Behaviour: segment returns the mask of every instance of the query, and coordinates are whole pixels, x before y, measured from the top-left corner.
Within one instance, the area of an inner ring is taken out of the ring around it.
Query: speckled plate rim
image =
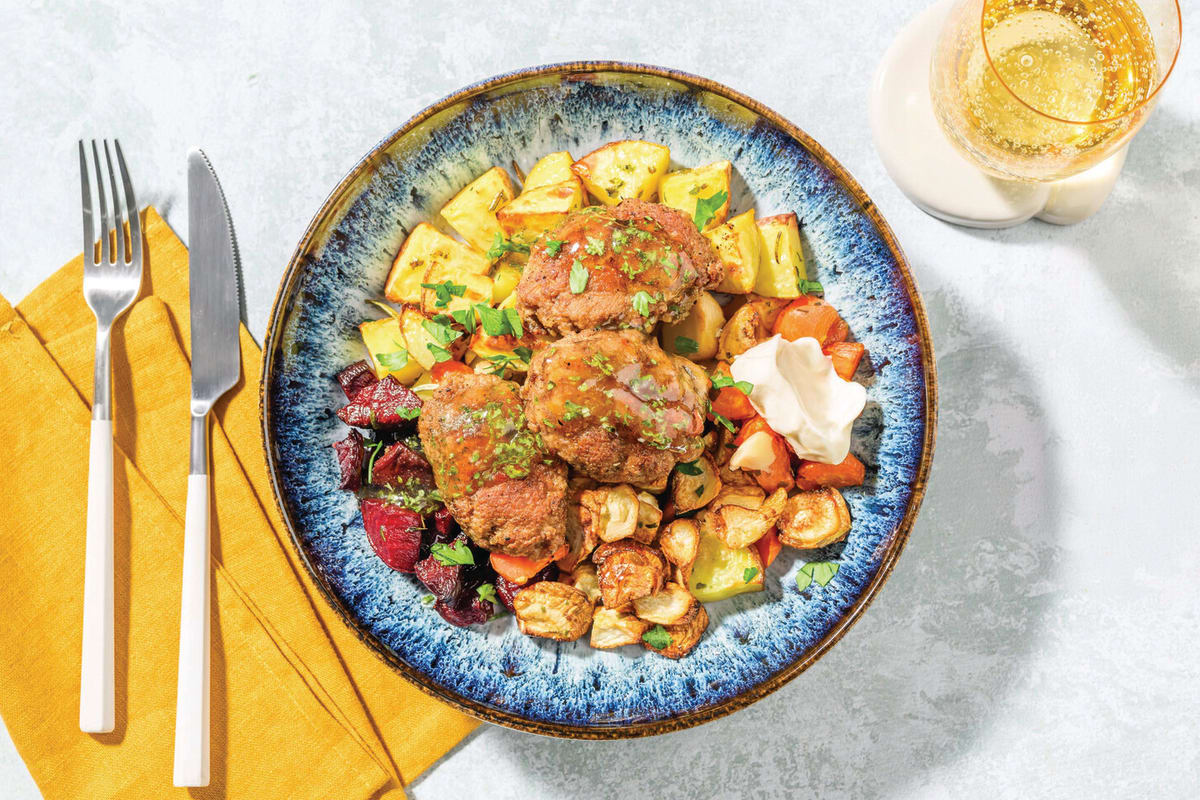
[[[260,417],[264,451],[274,500],[288,531],[293,546],[323,596],[343,621],[375,654],[420,690],[480,720],[536,734],[566,738],[600,740],[644,737],[689,728],[730,714],[770,694],[806,670],[834,646],[867,609],[890,574],[905,545],[923,499],[934,450],[937,422],[937,380],[933,346],[924,307],[907,261],[891,229],[870,198],[848,171],[807,133],[758,101],[712,80],[669,68],[619,61],[581,61],[549,64],[512,71],[472,84],[437,101],[409,119],[360,159],[327,197],[305,231],[287,265],[268,320],[260,379]],[[875,226],[895,260],[912,310],[919,338],[924,388],[922,449],[908,505],[876,573],[852,606],[805,655],[751,688],[718,704],[657,721],[590,726],[536,721],[470,700],[439,684],[406,663],[363,630],[307,554],[299,538],[278,477],[277,457],[270,436],[272,410],[269,389],[272,384],[275,350],[278,346],[297,279],[307,264],[307,254],[321,238],[334,210],[388,148],[430,117],[460,102],[526,78],[604,72],[657,76],[720,96],[746,107],[797,141],[837,178]]]

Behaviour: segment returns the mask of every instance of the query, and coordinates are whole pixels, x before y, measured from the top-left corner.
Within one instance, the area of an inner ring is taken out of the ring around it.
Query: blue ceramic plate
[[[747,705],[798,674],[830,647],[865,609],[897,559],[917,512],[932,454],[936,402],[932,352],[923,310],[905,260],[878,211],[845,170],[803,132],[753,100],[705,79],[658,68],[614,63],[578,63],[543,67],[498,77],[465,89],[418,114],[371,151],[334,190],[309,227],[286,271],[265,339],[262,409],[265,443],[276,496],[294,542],[328,599],[368,645],[417,686],[483,719],[539,733],[588,738],[639,736],[695,725]],[[379,296],[390,264],[407,232],[420,221],[434,219],[441,206],[464,185],[492,165],[530,167],[540,155],[566,149],[577,156],[622,137],[668,144],[675,164],[688,167],[726,158],[734,164],[733,213],[754,207],[760,215],[796,211],[810,272],[868,350],[871,359],[858,376],[868,387],[868,409],[855,427],[854,451],[868,467],[867,485],[844,492],[855,521],[845,543],[819,554],[788,550],[767,570],[766,591],[707,605],[711,624],[699,646],[685,660],[667,660],[634,647],[610,651],[522,636],[510,615],[470,630],[452,627],[418,601],[424,591],[412,577],[393,572],[372,554],[353,495],[337,490],[337,469],[330,445],[346,432],[333,413],[344,401],[332,376],[362,355],[357,323],[374,315],[367,299]],[[798,591],[795,578],[805,560],[835,560],[840,569],[829,583]]]

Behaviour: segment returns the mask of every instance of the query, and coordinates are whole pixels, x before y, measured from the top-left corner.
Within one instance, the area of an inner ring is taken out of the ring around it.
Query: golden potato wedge
[[[542,186],[568,181],[575,177],[571,170],[571,164],[575,161],[568,151],[558,151],[544,156],[538,160],[530,170],[523,183],[523,192]]]
[[[690,219],[695,219],[698,202],[724,192],[724,201],[702,227],[703,231],[712,230],[726,221],[730,207],[731,165],[730,161],[718,161],[700,167],[669,172],[661,180],[658,190],[661,204],[683,211]]]
[[[511,178],[505,170],[499,167],[493,167],[466,186],[440,210],[440,216],[465,240],[476,248],[486,253],[492,246],[496,235],[503,233],[495,215],[498,209],[513,198],[515,194]]]
[[[718,476],[715,464],[710,456],[702,455],[696,460],[679,464],[672,473],[672,496],[677,513],[684,513],[704,507],[718,495],[722,488],[722,481]],[[699,474],[688,474],[697,471]]]
[[[490,269],[490,261],[483,253],[439,231],[430,224],[422,222],[413,229],[405,240],[392,266],[385,284],[384,292],[387,299],[397,303],[420,304],[424,290],[421,283],[451,280],[460,284],[462,275],[486,275]],[[434,281],[426,280],[432,274]]]
[[[792,301],[791,299],[766,297],[752,294],[746,297],[747,304],[754,306],[768,331],[772,330],[779,315]]]
[[[414,308],[408,307],[401,313],[400,326],[404,334],[404,338],[408,346],[409,357],[417,361],[423,369],[430,370],[437,361],[436,357],[430,348],[431,344],[442,347],[447,347],[434,339],[426,323],[430,321],[426,315]]]
[[[703,233],[713,246],[725,270],[725,276],[716,290],[732,294],[745,294],[753,290],[758,275],[761,244],[761,235],[755,221],[754,211],[750,210],[734,217],[727,222]]]
[[[770,330],[766,325],[759,308],[752,304],[746,304],[736,310],[722,329],[718,342],[718,360],[731,361],[754,346],[770,338]]]
[[[663,527],[660,533],[658,544],[663,554],[672,565],[685,568],[689,567],[695,559],[700,535],[699,526],[694,519],[686,518],[674,520]]]
[[[639,598],[633,601],[634,613],[640,618],[648,622],[667,626],[688,622],[697,611],[699,604],[691,593],[684,586],[670,581],[662,590],[650,596]]]
[[[851,521],[849,510],[840,492],[836,488],[826,487],[811,491],[800,492],[789,499],[779,520],[778,533],[780,541],[784,544],[803,549],[820,548],[841,540],[850,531]]]
[[[586,537],[590,535],[602,542],[612,542],[633,536],[637,529],[639,520],[640,505],[637,493],[630,485],[608,485],[582,492],[580,496],[581,519]]]
[[[375,376],[381,380],[389,375],[405,385],[412,385],[422,372],[422,367],[419,361],[410,354],[400,324],[399,318],[390,315],[382,319],[362,322],[359,327],[361,337],[368,352]]]
[[[602,204],[612,206],[624,199],[635,198],[650,201],[655,199],[662,176],[666,174],[670,160],[670,149],[660,144],[639,140],[621,140],[604,145],[572,164],[571,171],[582,180],[590,195]]]
[[[698,543],[697,554],[688,577],[688,588],[700,602],[712,602],[744,593],[761,591],[763,587],[762,562],[756,547],[729,548],[715,533],[702,532]]]
[[[725,322],[722,308],[710,292],[702,292],[689,313],[685,318],[675,323],[663,323],[660,334],[663,349],[667,352],[676,354],[694,361],[702,361],[715,358],[718,347],[718,337]]]
[[[641,643],[643,634],[653,625],[629,613],[601,606],[594,609],[590,642],[592,648],[603,649],[611,649],[622,646]]]
[[[593,604],[599,601],[601,596],[596,568],[590,562],[584,562],[576,565],[569,575],[568,583],[584,593]]]
[[[587,632],[592,620],[592,603],[583,592],[572,586],[556,581],[541,581],[526,586],[517,592],[513,600],[514,611],[520,631],[524,634],[563,641],[574,641]]]
[[[491,275],[493,285],[492,304],[498,305],[512,295],[523,274],[524,266],[528,258],[527,254],[508,253],[496,263]]]
[[[780,298],[792,298],[800,296],[799,281],[807,278],[806,268],[799,238],[797,217],[793,212],[760,219],[756,222],[761,236],[759,269],[753,292],[762,296]]]
[[[677,659],[685,656],[691,652],[701,639],[708,625],[709,619],[704,607],[697,603],[697,613],[691,620],[678,624],[663,627],[668,637],[669,644],[665,647],[659,648],[646,639],[647,634],[643,634],[643,643],[647,650],[651,650],[665,657]]]
[[[637,493],[638,507],[637,526],[631,538],[644,544],[653,544],[658,534],[663,513],[659,506],[655,496],[645,491]]]
[[[463,287],[462,294],[450,294],[448,299],[443,295],[440,299],[437,290],[426,288],[422,294],[421,305],[422,310],[431,315],[448,314],[453,311],[468,308],[477,303],[491,304],[494,293],[493,279],[484,275],[465,274],[449,277],[434,272],[431,266],[423,283],[431,285],[448,282],[458,291],[458,287]]]
[[[746,547],[754,543],[774,527],[782,515],[787,499],[787,490],[780,488],[765,499],[761,505],[755,508],[749,508],[733,503],[727,503],[709,512],[706,516],[706,524],[722,541],[727,547],[734,548]]]
[[[614,542],[601,544],[593,554],[593,561],[596,565],[603,602],[607,608],[624,609],[635,599],[653,594],[661,590],[665,582],[667,564],[661,554],[653,548],[630,539],[625,539]]]
[[[532,244],[542,233],[555,227],[571,212],[583,207],[583,189],[579,180],[573,177],[568,180],[527,190],[499,210],[496,216],[500,226],[513,242],[526,245]]]

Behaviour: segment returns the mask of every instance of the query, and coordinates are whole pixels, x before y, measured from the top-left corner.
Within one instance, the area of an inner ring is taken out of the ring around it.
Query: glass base
[[[933,216],[958,225],[981,228],[1000,228],[1014,226],[1035,217],[1056,224],[1075,224],[1095,213],[1110,193],[1125,161],[1125,147],[1090,170],[1054,183],[1032,183],[999,179],[984,173],[956,149],[946,137],[933,113],[929,85],[930,57],[946,16],[957,0],[941,0],[907,23],[890,46],[874,75],[869,100],[869,117],[875,146],[891,178],[914,204]]]

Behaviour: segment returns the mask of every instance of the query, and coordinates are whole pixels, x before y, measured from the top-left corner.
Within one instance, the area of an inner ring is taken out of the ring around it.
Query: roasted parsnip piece
[[[639,598],[633,601],[634,612],[640,618],[648,622],[666,626],[680,624],[688,621],[697,611],[699,604],[687,588],[677,583],[670,582],[660,591],[650,596]]]
[[[678,465],[672,474],[672,496],[677,513],[684,513],[703,507],[715,498],[722,489],[722,481],[718,476],[716,468],[711,456],[703,455],[694,461]]]
[[[753,304],[746,304],[737,309],[725,325],[718,339],[718,360],[729,361],[770,337],[770,333],[759,307]]]
[[[604,605],[609,608],[623,609],[636,599],[656,593],[664,586],[668,564],[658,551],[644,544],[628,539],[600,545],[592,556],[597,567],[599,583]]]
[[[638,507],[637,527],[631,537],[644,544],[653,544],[658,534],[663,512],[659,507],[655,496],[647,492],[639,492],[637,495]]]
[[[582,492],[580,496],[581,518],[586,538],[590,536],[603,542],[611,542],[633,536],[639,525],[640,504],[638,495],[632,487],[623,484],[612,486],[603,486],[596,489]]]
[[[658,544],[667,560],[678,567],[686,569],[690,567],[696,556],[700,533],[698,523],[693,519],[684,518],[675,520],[664,527],[660,532]]]
[[[757,508],[747,508],[736,503],[729,502],[709,511],[706,515],[706,524],[728,547],[735,548],[745,547],[754,543],[776,525],[782,514],[787,501],[787,490],[780,488],[764,500]]]
[[[581,590],[556,581],[542,581],[524,587],[516,595],[513,601],[514,611],[520,631],[524,634],[564,641],[571,641],[579,638],[587,631],[592,619],[592,603]]]
[[[785,545],[805,549],[824,547],[842,539],[850,531],[851,521],[849,510],[842,495],[836,488],[827,487],[816,490],[801,492],[789,498],[779,519],[779,538]]]
[[[698,643],[702,637],[708,625],[708,616],[702,605],[697,604],[698,611],[691,620],[675,625],[663,626],[669,638],[669,645],[660,649],[643,639],[643,643],[646,648],[666,657],[678,659],[687,655]]]
[[[598,602],[601,596],[596,568],[589,561],[577,565],[570,575],[569,581],[571,585],[583,592],[593,604]]]
[[[610,649],[622,646],[642,643],[642,635],[653,625],[630,613],[601,606],[594,609],[590,641],[591,647],[599,649]]]

